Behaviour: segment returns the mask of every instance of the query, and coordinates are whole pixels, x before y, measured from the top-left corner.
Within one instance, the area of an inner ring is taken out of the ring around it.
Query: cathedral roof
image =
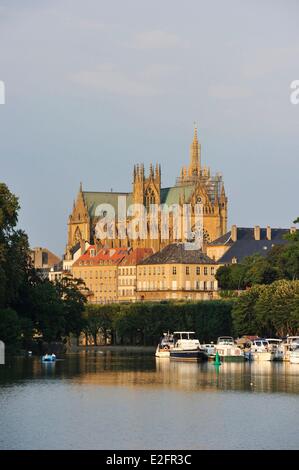
[[[191,250],[186,248],[185,243],[174,243],[167,246],[158,252],[140,262],[139,265],[158,264],[218,264],[210,258],[200,250],[198,249]]]
[[[161,188],[161,193],[160,191],[161,199],[161,203],[164,203],[168,205],[175,204],[179,204],[180,196],[184,196],[187,203],[192,195],[192,194],[195,189],[195,185],[192,185],[188,186],[180,186],[182,187],[177,186],[166,188]]]
[[[122,196],[126,197],[126,203],[127,207],[133,203],[133,197],[132,193],[118,192],[96,192],[84,191],[83,194],[84,200],[90,217],[96,217],[96,208],[101,204],[110,204],[114,208],[116,217],[118,216],[118,197]],[[160,203],[169,205],[174,204],[179,204],[180,196],[184,195],[185,201],[188,202],[195,188],[195,185],[191,185],[189,186],[161,188],[160,195],[161,200]]]
[[[110,204],[114,209],[117,218],[118,210],[118,196],[126,196],[126,203],[128,207],[132,202],[132,193],[116,192],[96,192],[84,191],[83,194],[84,200],[87,206],[88,212],[90,217],[96,217],[96,208],[101,204]]]

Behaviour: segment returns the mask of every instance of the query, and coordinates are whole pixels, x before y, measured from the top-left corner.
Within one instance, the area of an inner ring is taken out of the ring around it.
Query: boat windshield
[[[192,340],[196,339],[195,334],[196,333],[190,332],[182,332],[180,333],[176,333],[174,334],[175,338],[175,340],[180,340],[178,339],[187,340]]]
[[[218,344],[225,344],[223,345],[228,344],[226,345],[234,344],[233,338],[231,337],[222,337],[218,338]]]

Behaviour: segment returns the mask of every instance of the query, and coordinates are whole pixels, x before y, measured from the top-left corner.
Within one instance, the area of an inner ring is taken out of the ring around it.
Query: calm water
[[[139,354],[99,353],[92,352],[68,356],[54,364],[41,364],[38,358],[19,358],[0,368],[0,449],[217,449],[299,449],[299,365],[281,363],[225,364],[216,369],[213,364],[175,363],[165,359],[156,359],[150,354]]]

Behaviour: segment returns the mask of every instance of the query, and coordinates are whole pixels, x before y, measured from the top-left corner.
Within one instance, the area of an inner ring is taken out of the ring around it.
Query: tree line
[[[299,235],[297,230],[295,233],[286,235],[287,244],[274,246],[267,256],[255,255],[246,258],[242,263],[221,267],[217,272],[217,277],[223,296],[235,298],[232,313],[233,332],[237,336],[248,334],[263,336],[282,337],[288,335],[298,335],[299,329]],[[243,290],[242,294],[233,296],[236,290]],[[299,223],[298,217],[293,223]]]
[[[171,331],[194,331],[202,342],[214,340],[219,336],[232,334],[232,321],[231,312],[233,303],[226,300],[208,300],[210,301],[186,302],[167,302],[119,304],[98,305],[92,304],[86,305],[84,315],[86,323],[83,330],[87,339],[91,339],[93,344],[97,345],[100,336],[104,343],[128,345],[156,345],[163,332]]]
[[[82,290],[82,282],[67,277],[55,284],[47,280],[42,280],[32,265],[27,234],[22,229],[17,229],[18,215],[20,207],[18,198],[12,194],[4,183],[0,183],[0,339],[5,342],[7,352],[14,351],[22,347],[31,348],[33,337],[45,342],[60,341],[71,333],[78,335],[83,327],[83,313],[86,299]]]
[[[299,235],[297,232],[284,236],[289,243],[282,245],[275,245],[265,257],[258,254],[245,258],[241,263],[223,266],[218,269],[216,275],[220,288],[224,291],[243,290],[258,284],[269,285],[276,281],[284,279],[287,280],[295,280],[299,278]],[[299,222],[299,218],[293,222]]]

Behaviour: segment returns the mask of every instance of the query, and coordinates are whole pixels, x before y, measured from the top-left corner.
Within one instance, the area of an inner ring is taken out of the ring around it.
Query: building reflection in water
[[[42,364],[38,357],[13,359],[1,370],[0,379],[0,385],[7,385],[26,382],[28,380],[70,381],[77,384],[86,384],[104,386],[153,387],[171,390],[216,392],[220,390],[260,392],[278,392],[299,393],[299,365],[286,363],[270,362],[234,363],[225,363],[217,367],[212,363],[176,362],[166,358],[155,358],[152,354],[130,353],[122,354],[109,351],[103,352],[92,352],[68,355],[53,364]]]

